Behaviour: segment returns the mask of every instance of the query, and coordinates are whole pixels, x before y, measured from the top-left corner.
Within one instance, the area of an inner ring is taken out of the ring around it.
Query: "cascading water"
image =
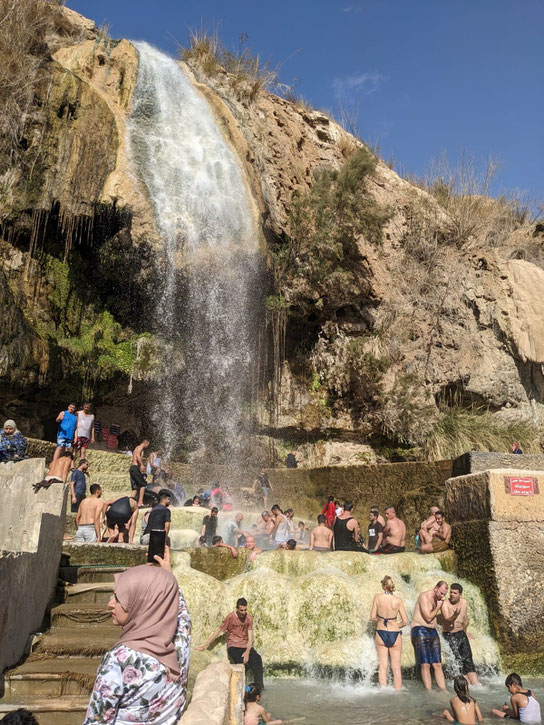
[[[223,462],[236,462],[247,444],[244,434],[254,374],[261,294],[260,285],[261,263],[249,192],[237,157],[221,134],[208,104],[192,85],[186,72],[176,61],[145,43],[136,43],[139,59],[138,76],[129,123],[129,144],[134,161],[153,207],[164,251],[153,280],[156,297],[155,332],[162,341],[164,370],[155,401],[154,422],[167,451],[179,453],[180,441],[185,440],[191,449],[205,451],[207,458],[220,457]]]

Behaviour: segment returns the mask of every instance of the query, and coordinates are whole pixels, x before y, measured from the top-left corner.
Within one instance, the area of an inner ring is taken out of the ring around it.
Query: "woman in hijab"
[[[16,423],[12,420],[7,420],[4,424],[3,428],[0,432],[0,462],[16,461],[24,459],[28,444],[27,440],[20,431],[17,430]]]
[[[84,725],[132,725],[136,723],[154,723],[164,725],[174,725],[178,720],[184,707],[188,674],[191,630],[191,621],[185,600],[170,569],[169,557],[167,553],[164,560],[157,558],[161,566],[147,565],[134,566],[115,576],[114,593],[108,604],[114,624],[122,627],[122,635],[114,647],[106,653],[98,670]]]

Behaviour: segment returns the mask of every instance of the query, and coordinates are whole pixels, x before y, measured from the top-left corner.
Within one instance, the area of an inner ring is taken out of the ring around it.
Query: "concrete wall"
[[[479,586],[486,599],[493,632],[500,646],[505,666],[524,673],[544,674],[544,471],[500,469],[476,473],[450,479],[446,483],[448,514],[452,522],[453,533],[452,540],[458,559],[458,573]],[[510,477],[532,478],[539,491],[531,495],[515,495],[508,492],[508,481]]]
[[[188,708],[179,720],[177,725],[243,725],[244,718],[243,709],[243,695],[245,679],[244,665],[231,665],[226,662],[218,662],[210,665],[204,670],[198,674]]]
[[[519,454],[492,452],[470,451],[455,459],[452,463],[452,476],[459,476],[477,472],[495,469],[538,470],[544,470],[544,454]]]
[[[63,486],[58,484],[34,494],[32,483],[43,479],[45,468],[43,459],[31,459],[16,463],[0,464],[0,496],[2,503],[2,516],[0,526],[0,580],[3,595],[0,599],[0,672],[19,661],[23,654],[29,635],[40,629],[45,612],[56,585],[61,551],[66,505],[66,492]]]

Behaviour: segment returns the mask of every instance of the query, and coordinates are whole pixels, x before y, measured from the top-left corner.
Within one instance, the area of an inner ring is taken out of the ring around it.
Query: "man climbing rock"
[[[195,648],[201,651],[205,650],[217,637],[226,632],[227,636],[227,651],[230,661],[234,664],[245,664],[246,670],[251,668],[253,675],[253,681],[263,687],[263,671],[262,658],[253,647],[253,617],[248,611],[248,604],[246,598],[239,598],[236,603],[236,610],[228,615],[223,621],[220,626],[210,637],[205,644]]]

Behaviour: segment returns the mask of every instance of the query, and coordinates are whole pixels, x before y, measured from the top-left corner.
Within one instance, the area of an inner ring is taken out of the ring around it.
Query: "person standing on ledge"
[[[143,499],[147,483],[144,475],[146,471],[146,467],[143,462],[143,452],[149,445],[149,441],[145,438],[134,450],[132,456],[130,470],[130,475],[131,487],[133,491],[133,497],[138,503],[139,508],[143,507]]]
[[[227,651],[229,659],[233,664],[243,664],[253,672],[253,679],[258,685],[263,686],[263,671],[262,658],[253,647],[253,617],[248,612],[248,604],[246,598],[239,598],[236,603],[236,610],[228,615],[217,630],[213,633],[204,645],[196,647],[197,650],[202,651],[208,648],[212,642],[225,632],[228,634],[227,641]]]
[[[57,433],[57,447],[54,453],[53,460],[60,458],[62,449],[70,450],[74,444],[75,432],[77,422],[77,418],[75,414],[76,406],[74,403],[70,403],[65,411],[61,411],[55,420],[59,425]]]
[[[360,529],[358,521],[352,516],[353,504],[347,500],[344,504],[342,513],[336,517],[333,528],[334,534],[334,549],[338,551],[353,551],[357,550],[356,543],[359,537]]]
[[[445,680],[441,662],[441,651],[440,638],[436,628],[437,618],[448,591],[448,586],[446,582],[440,580],[433,589],[421,593],[418,598],[411,624],[411,638],[416,657],[416,664],[420,666],[423,684],[427,690],[432,690],[431,664],[433,668],[436,683],[441,690],[445,691]]]
[[[83,499],[79,506],[75,521],[77,529],[75,537],[75,542],[80,543],[94,543],[100,540],[101,535],[100,526],[100,518],[103,507],[103,503],[100,499],[102,490],[99,484],[92,484],[90,487],[90,496]]]
[[[455,658],[460,667],[461,673],[471,685],[479,685],[475,670],[470,642],[466,633],[468,624],[467,601],[461,596],[463,589],[462,584],[454,583],[450,587],[450,599],[445,599],[442,605],[441,616],[442,632],[443,636],[449,644]]]
[[[385,509],[386,522],[383,533],[383,541],[381,547],[374,552],[374,554],[388,554],[401,553],[405,551],[406,526],[403,521],[398,518],[394,507],[390,506]]]
[[[90,443],[94,445],[95,441],[94,420],[95,420],[94,416],[91,412],[91,403],[86,401],[83,405],[81,410],[76,413],[77,423],[75,431],[75,449],[80,451],[81,458],[85,458],[86,451]]]
[[[78,467],[73,470],[70,482],[71,500],[71,513],[77,513],[80,503],[86,498],[86,482],[85,475],[88,469],[89,465],[88,461],[83,458],[79,461]]]
[[[290,469],[292,469],[297,468],[298,464],[298,462],[296,458],[295,452],[291,452],[287,455],[286,460],[286,467]]]
[[[265,467],[261,467],[260,471],[255,480],[253,488],[255,494],[257,494],[259,488],[261,489],[261,493],[263,497],[263,505],[264,509],[268,509],[268,503],[269,497],[272,491],[272,488],[269,477],[264,468]]]

